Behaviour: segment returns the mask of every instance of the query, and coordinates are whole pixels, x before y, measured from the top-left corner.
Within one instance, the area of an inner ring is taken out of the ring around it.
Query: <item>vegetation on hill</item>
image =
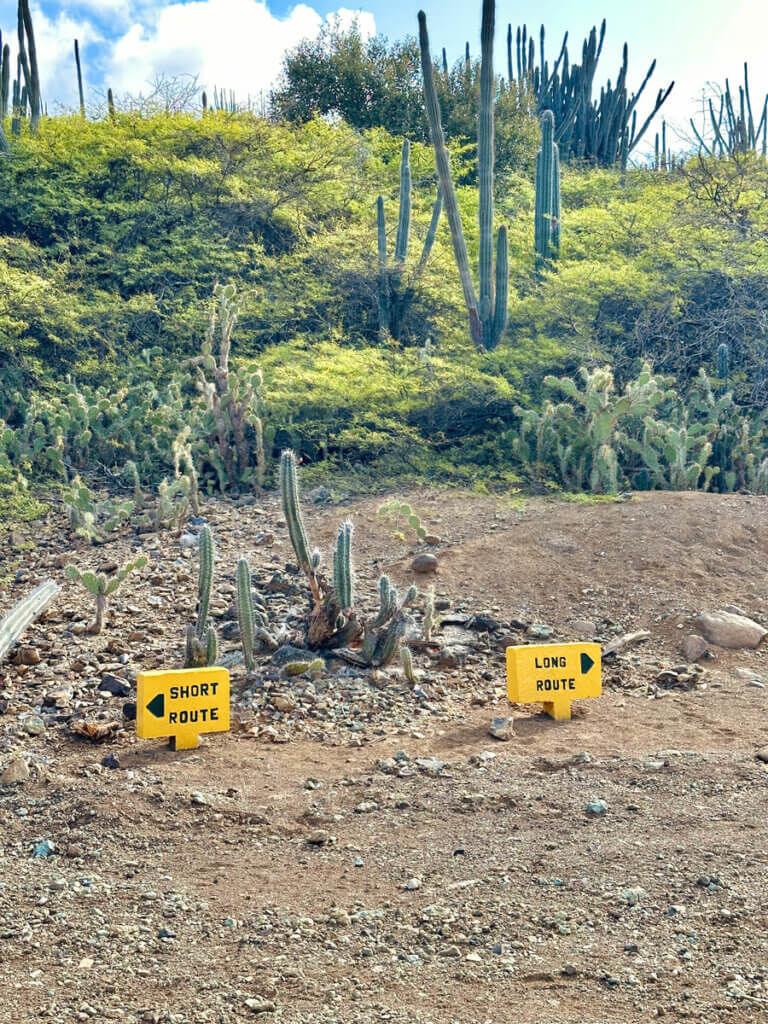
[[[391,135],[379,110],[364,124],[316,116],[282,120],[243,112],[169,113],[113,112],[102,120],[43,116],[36,134],[22,117],[0,168],[0,488],[17,503],[25,482],[98,471],[121,487],[166,488],[165,502],[187,498],[193,475],[203,489],[237,491],[273,482],[278,453],[289,446],[324,477],[339,469],[367,487],[406,476],[488,486],[515,484],[610,491],[629,486],[767,489],[768,167],[756,144],[651,168],[596,167],[571,159],[557,176],[557,206],[537,207],[535,167],[542,137],[532,81],[520,76],[495,89],[496,173],[488,177],[468,124],[478,106],[480,67],[471,64],[461,93],[461,67],[435,75],[444,122],[463,104],[464,114],[447,129],[456,204],[472,275],[481,258],[480,298],[488,286],[488,238],[507,241],[508,317],[496,319],[489,352],[472,346],[446,212],[441,213],[427,261],[414,272],[436,208],[438,178],[422,109],[385,60],[388,90],[415,119]],[[397,314],[396,339],[382,316],[382,265]],[[534,239],[535,214],[539,235],[548,218],[558,229],[544,250]],[[409,175],[401,176],[402,134],[410,135]],[[501,291],[504,264],[496,253],[496,293]],[[413,255],[400,261],[404,229]],[[419,59],[413,46],[403,43],[400,54]],[[421,82],[409,64],[409,90]]]

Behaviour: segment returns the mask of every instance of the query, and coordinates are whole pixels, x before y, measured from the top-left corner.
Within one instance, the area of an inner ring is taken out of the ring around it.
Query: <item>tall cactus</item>
[[[60,587],[52,580],[47,580],[11,608],[10,612],[0,621],[0,663],[16,643],[23,633],[43,612],[60,591]]]
[[[0,121],[8,116],[8,105],[10,93],[10,48],[9,44],[2,44],[2,33],[0,33]]]
[[[379,335],[383,340],[388,334],[399,341],[405,312],[414,298],[413,285],[421,276],[433,246],[442,206],[442,195],[439,188],[433,208],[431,219],[419,262],[413,272],[411,281],[406,285],[404,279],[410,234],[412,203],[412,180],[410,164],[410,141],[404,138],[401,157],[398,223],[395,244],[394,265],[391,269],[388,264],[385,206],[383,197],[379,195],[377,199],[378,296]]]
[[[551,111],[545,111],[541,116],[542,142],[536,160],[535,236],[535,253],[542,261],[558,256],[560,236],[560,178],[558,146],[554,139],[554,116]]]
[[[348,520],[340,527],[337,537],[337,544],[333,562],[334,578],[334,591],[340,607],[344,610],[353,608],[353,577],[351,561],[351,553],[352,523]]]
[[[38,132],[41,109],[41,102],[40,81],[35,37],[29,4],[29,0],[18,0],[18,32],[19,56],[26,86],[27,97],[30,107],[30,133],[34,135]]]
[[[739,96],[738,107],[732,93],[729,80],[725,80],[725,88],[721,95],[718,113],[716,117],[711,98],[709,102],[710,121],[713,137],[711,142],[707,143],[691,118],[690,123],[701,149],[708,154],[721,156],[728,155],[745,154],[750,151],[759,152],[766,156],[768,141],[768,95],[764,98],[760,120],[756,122],[753,112],[748,76],[748,63],[744,62],[744,85],[739,87]]]
[[[74,51],[78,88],[80,114],[83,119],[86,115],[81,62],[79,48],[79,43],[77,39],[74,40]]]
[[[307,573],[311,568],[311,560],[308,541],[300,506],[299,500],[296,459],[294,453],[289,450],[282,452],[279,473],[279,479],[282,507],[289,533],[289,537],[301,569]]]
[[[251,576],[249,564],[245,557],[241,557],[238,562],[236,573],[236,603],[241,641],[243,649],[245,665],[248,672],[254,671],[254,650],[255,620],[251,588]]]
[[[214,627],[208,623],[215,556],[215,545],[213,535],[209,527],[205,524],[200,531],[199,540],[198,605],[197,625],[190,624],[187,628],[185,651],[185,667],[199,667],[215,664],[218,654],[218,636]]]
[[[480,107],[478,120],[479,225],[480,231],[479,254],[479,300],[472,279],[463,228],[450,170],[450,163],[442,129],[440,108],[436,90],[425,14],[422,10],[418,13],[420,50],[426,109],[440,184],[450,228],[454,252],[468,314],[471,339],[480,351],[489,351],[498,345],[507,322],[508,276],[507,239],[506,229],[499,230],[495,271],[493,265],[493,182],[494,148],[494,103],[493,42],[495,22],[495,0],[483,0],[481,35]]]

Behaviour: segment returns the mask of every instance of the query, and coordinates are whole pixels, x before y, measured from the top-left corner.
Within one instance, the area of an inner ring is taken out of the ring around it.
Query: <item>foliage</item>
[[[133,509],[133,501],[121,501],[110,498],[95,502],[89,489],[77,475],[65,491],[64,498],[71,530],[75,536],[83,538],[92,544],[104,543],[108,535],[118,531],[122,525],[126,523]]]
[[[95,573],[91,571],[79,571],[75,565],[68,566],[66,570],[67,579],[78,582],[95,598],[96,609],[94,622],[88,630],[96,635],[102,631],[109,597],[116,592],[122,583],[130,573],[145,566],[147,562],[147,557],[142,555],[124,566],[111,576],[101,573]]]
[[[402,516],[409,527],[413,529],[418,539],[423,540],[427,534],[425,529],[422,525],[419,517],[408,503],[401,502],[395,498],[384,503],[378,510],[378,514],[383,516],[394,515],[396,530],[399,526],[400,518]],[[400,533],[398,535],[404,539],[404,534]]]

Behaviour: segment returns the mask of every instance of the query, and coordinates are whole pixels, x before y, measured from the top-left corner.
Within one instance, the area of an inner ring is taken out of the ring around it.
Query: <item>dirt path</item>
[[[87,608],[80,594],[68,587],[55,614],[28,634],[42,661],[26,670],[3,665],[0,771],[21,754],[29,764],[28,780],[0,788],[0,980],[6,1021],[239,1024],[248,1021],[426,1024],[607,1024],[665,1019],[758,1024],[768,1019],[768,768],[754,756],[768,741],[766,651],[717,652],[696,685],[671,691],[656,684],[660,670],[680,665],[680,645],[698,611],[732,603],[767,622],[768,501],[742,496],[642,495],[626,503],[590,506],[534,501],[525,506],[423,491],[410,500],[443,541],[436,590],[452,602],[448,616],[485,610],[500,622],[499,629],[470,637],[465,665],[446,670],[417,657],[427,700],[408,693],[396,670],[366,684],[337,674],[318,702],[305,703],[298,683],[275,680],[252,698],[234,673],[238,725],[230,735],[209,737],[196,752],[172,753],[159,741],[138,741],[129,729],[105,747],[76,741],[69,732],[72,719],[115,720],[122,705],[94,689],[104,673],[156,666],[180,647],[194,570],[170,537],[158,538],[152,574],[128,590],[106,635],[92,639],[72,630]],[[526,621],[551,624],[554,640],[582,639],[588,622],[601,642],[646,627],[652,638],[605,665],[605,696],[577,706],[572,722],[556,724],[532,708],[514,707],[514,739],[500,744],[487,735],[492,716],[511,713],[503,689],[503,648]],[[235,555],[245,549],[265,580],[290,558],[272,499],[255,508],[208,507],[218,538],[222,616]],[[410,552],[367,501],[354,504],[359,576],[365,586],[384,568],[406,583]],[[66,537],[56,522],[40,538],[36,559],[23,563],[18,589],[60,565]],[[325,548],[344,509],[312,511],[309,525]],[[294,712],[276,713],[268,693],[297,687]],[[57,707],[45,695],[68,685],[74,693]],[[136,538],[125,537],[107,552],[118,561]],[[25,731],[36,713],[46,722],[40,736]],[[47,839],[55,848],[46,858],[31,855]],[[266,530],[275,533],[271,547],[254,544]],[[106,552],[80,552],[74,559],[105,558]],[[117,755],[119,769],[101,765],[108,754]],[[283,597],[282,615],[302,598]],[[146,639],[125,643],[129,626]]]

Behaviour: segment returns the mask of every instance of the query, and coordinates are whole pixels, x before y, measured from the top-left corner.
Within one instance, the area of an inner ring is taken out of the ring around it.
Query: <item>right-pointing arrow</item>
[[[148,711],[154,716],[158,718],[164,718],[164,711],[165,697],[163,693],[158,693],[146,706]],[[583,660],[582,662],[582,672],[583,670]]]
[[[586,653],[580,653],[581,674],[587,674],[594,665],[595,663],[593,659]]]

